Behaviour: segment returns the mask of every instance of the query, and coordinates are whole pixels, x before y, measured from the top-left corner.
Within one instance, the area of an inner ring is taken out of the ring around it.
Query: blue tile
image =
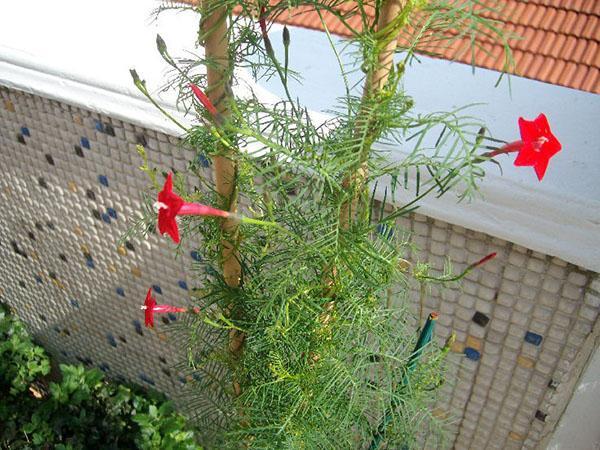
[[[186,381],[185,377],[181,376],[180,375],[179,380],[180,383],[185,385],[186,383],[187,385],[187,379]]]
[[[75,308],[79,309],[80,307],[80,306],[77,300],[75,299],[71,299],[70,302],[71,305]]]
[[[192,259],[198,262],[201,262],[202,260],[202,259],[200,255],[196,250],[190,252],[190,255]]]
[[[143,330],[141,322],[138,320],[133,320],[132,322],[134,326],[136,333],[143,336]]]
[[[36,281],[36,282],[41,284],[43,281],[41,277],[39,275],[35,275],[34,277]]]
[[[90,143],[88,138],[86,137],[81,137],[80,141],[81,147],[88,149],[90,149]]]
[[[142,381],[154,386],[155,384],[154,380],[148,376],[143,372],[140,372],[139,377]]]
[[[181,289],[188,290],[188,286],[185,280],[180,280],[179,279],[178,284]]]
[[[100,132],[104,132],[104,126],[102,122],[98,120],[95,120],[95,126],[96,130]]]
[[[101,216],[102,220],[106,223],[109,224],[111,223],[111,219],[109,215],[106,213],[102,213]]]
[[[24,136],[31,137],[29,129],[26,127],[21,127],[21,134]]]
[[[205,168],[208,168],[210,165],[211,164],[210,159],[207,158],[205,154],[201,153],[199,153],[197,158],[200,165]]]
[[[104,372],[108,372],[110,370],[110,366],[106,363],[102,363],[99,365],[99,369]]]
[[[117,218],[117,213],[115,209],[110,207],[108,209],[107,207],[107,212],[110,217],[116,220]]]
[[[378,224],[377,227],[377,232],[381,235],[387,239],[391,239],[393,237],[394,231],[392,227],[388,225],[384,224]]]
[[[125,297],[125,292],[123,288],[122,287],[119,287],[116,289],[116,293],[121,296],[124,297]]]
[[[525,336],[525,341],[532,344],[536,346],[540,345],[543,339],[544,338],[540,335],[530,331],[527,331],[526,335]]]
[[[96,268],[93,260],[91,257],[87,257],[86,260],[86,266],[92,269]]]
[[[176,321],[177,319],[177,318],[176,314],[172,313],[168,313],[167,315],[169,320],[170,319],[172,321]]]
[[[464,349],[464,353],[467,358],[473,361],[477,361],[479,360],[481,355],[480,354],[477,350],[476,350],[472,348],[468,347]]]
[[[99,175],[98,178],[99,183],[106,187],[110,187],[109,186],[108,178],[104,175]]]
[[[194,379],[195,380],[199,382],[203,380],[202,379],[201,375],[197,372],[193,373],[192,375]]]
[[[113,347],[117,347],[117,343],[114,337],[111,333],[108,333],[106,336],[108,343]]]
[[[161,285],[153,285],[152,287],[154,291],[155,292],[159,294],[162,294],[162,290],[160,286]]]

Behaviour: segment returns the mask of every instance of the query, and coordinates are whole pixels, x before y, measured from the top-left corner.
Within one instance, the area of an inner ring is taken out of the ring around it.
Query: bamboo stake
[[[228,48],[227,10],[224,6],[215,9],[211,7],[212,0],[205,0],[201,3],[203,12],[200,27],[204,41],[205,55],[211,63],[207,68],[207,95],[225,121],[229,113],[228,106],[231,79],[228,72],[231,62],[229,58]],[[213,157],[216,191],[225,203],[224,208],[235,213],[237,209],[237,202],[236,179],[237,165],[230,151],[223,149],[221,155]],[[228,287],[238,287],[241,279],[241,266],[235,244],[238,238],[238,227],[235,220],[226,220],[222,222],[223,237],[221,241],[223,274]],[[229,336],[229,350],[235,358],[239,357],[243,348],[244,334],[236,330],[231,330]],[[237,396],[240,392],[240,384],[235,380],[234,389]]]
[[[387,82],[393,67],[393,57],[398,43],[398,29],[392,25],[404,8],[406,0],[386,0],[382,5],[376,30],[383,33],[381,41],[383,45],[378,56],[378,64],[374,71],[368,73],[363,92],[363,103],[383,89]],[[354,188],[355,192],[352,198],[341,206],[340,215],[340,221],[342,229],[348,229],[351,221],[356,212],[358,199],[367,177],[367,161],[371,145],[370,138],[361,150],[360,164],[356,171],[348,175],[343,181],[342,185],[346,190]]]

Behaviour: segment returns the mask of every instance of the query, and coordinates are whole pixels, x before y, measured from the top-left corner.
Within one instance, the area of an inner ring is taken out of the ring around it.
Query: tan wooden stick
[[[374,71],[368,73],[363,92],[363,101],[365,102],[385,87],[393,67],[393,59],[398,40],[397,29],[386,30],[399,15],[405,6],[406,0],[389,0],[382,3],[377,28],[378,32],[384,32],[382,39],[383,46],[378,56],[378,64]],[[362,150],[361,161],[359,167],[345,178],[342,185],[346,190],[355,189],[353,197],[342,205],[340,212],[340,221],[342,229],[347,229],[356,213],[358,199],[367,177],[367,161],[370,148],[370,139]]]
[[[200,26],[204,40],[205,56],[211,63],[207,68],[207,95],[225,120],[229,114],[228,107],[230,79],[229,70],[230,63],[228,52],[227,10],[224,6],[216,9],[211,9],[211,0],[203,0],[202,5],[203,11],[208,11],[207,15],[203,13]],[[236,163],[231,153],[223,150],[220,156],[213,157],[216,191],[225,202],[224,207],[233,212],[237,212],[236,169]],[[223,238],[221,242],[223,276],[229,287],[238,287],[241,279],[241,268],[235,244],[238,238],[238,230],[237,223],[233,220],[226,220],[222,222]],[[239,357],[243,347],[244,335],[236,330],[231,330],[229,337],[229,350],[235,357]],[[236,394],[240,393],[240,384],[236,381],[233,386]]]

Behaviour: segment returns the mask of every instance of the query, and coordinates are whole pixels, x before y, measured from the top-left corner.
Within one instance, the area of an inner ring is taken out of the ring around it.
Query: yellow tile
[[[78,115],[73,115],[73,122],[79,125],[83,125],[83,121],[81,117]]]
[[[68,187],[71,192],[76,193],[77,191],[77,185],[73,182],[72,181],[68,183]]]
[[[126,256],[127,255],[127,251],[125,247],[123,246],[119,246],[117,249],[118,253],[122,256]]]
[[[111,272],[116,273],[117,269],[116,268],[113,264],[109,264],[108,266],[108,270]]]
[[[509,434],[509,438],[516,441],[522,441],[524,440],[524,436],[520,434],[513,431],[512,430]]]
[[[138,278],[142,276],[141,270],[137,267],[132,267],[131,269],[131,273]]]
[[[76,226],[74,229],[75,234],[77,234],[79,236],[83,236],[83,232],[79,226]]]
[[[517,364],[522,367],[529,369],[533,368],[535,364],[535,361],[530,358],[520,355],[519,355],[517,359]]]
[[[15,112],[14,104],[13,104],[11,100],[6,99],[4,102],[5,108],[10,112]]]
[[[438,419],[442,420],[446,418],[448,415],[446,411],[441,408],[436,408],[432,410],[432,415]]]
[[[450,347],[452,352],[457,353],[463,353],[465,347],[463,343],[456,341],[452,343],[451,347]]]
[[[167,341],[167,337],[166,334],[162,333],[158,333],[158,336],[161,341]]]
[[[400,258],[399,257],[398,264],[398,269],[402,272],[408,272],[408,271],[411,267],[411,263],[407,260]]]
[[[80,247],[81,251],[86,254],[90,254],[89,247],[87,245],[83,244],[81,244]]]
[[[465,346],[468,347],[472,348],[480,352],[482,348],[482,344],[481,340],[469,335],[467,337]]]

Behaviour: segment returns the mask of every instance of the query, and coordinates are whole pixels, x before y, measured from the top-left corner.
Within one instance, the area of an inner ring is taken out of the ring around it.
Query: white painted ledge
[[[513,168],[508,158],[503,160],[504,176],[491,165],[481,189],[483,199],[457,204],[452,194],[437,199],[429,198],[422,202],[421,212],[434,218],[499,237],[539,252],[559,257],[584,268],[600,272],[600,128],[597,123],[600,112],[600,96],[529,80],[512,77],[512,98],[507,87],[493,88],[497,73],[479,69],[474,77],[465,65],[423,58],[423,63],[409,68],[405,77],[405,89],[413,96],[419,112],[449,110],[469,103],[488,102],[472,111],[490,126],[494,135],[509,140],[518,138],[517,117],[533,118],[543,111],[549,116],[552,128],[563,144],[563,151],[552,160],[544,181],[538,184],[531,168]],[[151,91],[158,92],[166,79],[168,68],[156,51],[154,43],[157,31],[164,37],[171,53],[182,56],[199,50],[191,48],[197,28],[197,17],[193,13],[168,12],[153,20],[151,13],[161,2],[151,0],[107,1],[92,4],[73,0],[56,2],[11,2],[3,5],[0,17],[0,84],[81,107],[173,135],[181,134],[179,129],[160,114],[134,87],[128,71],[134,66]],[[322,34],[295,28],[292,32],[291,62],[305,77],[304,86],[293,86],[294,94],[314,109],[327,109],[342,91],[334,61]],[[156,95],[162,105],[184,123],[189,123],[174,107],[174,93]],[[260,98],[271,103],[276,97],[264,88],[253,87]],[[394,149],[394,159],[402,156],[402,149]],[[267,85],[276,94],[280,94],[275,86]]]

